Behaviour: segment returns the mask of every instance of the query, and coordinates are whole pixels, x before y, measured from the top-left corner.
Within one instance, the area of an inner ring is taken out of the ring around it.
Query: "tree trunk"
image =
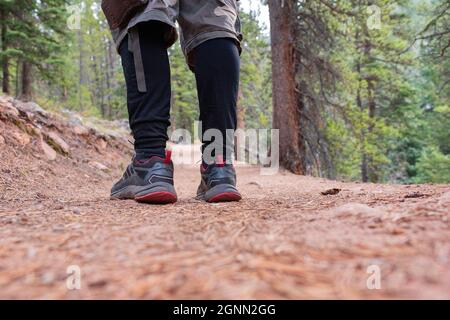
[[[107,91],[106,89],[107,99],[107,110],[108,118],[111,119],[113,118],[112,99],[111,99],[113,87],[114,87],[113,80],[114,82],[114,57],[113,46],[111,42],[107,39],[105,39],[106,43],[106,50],[105,55],[107,68],[106,73],[106,83]]]
[[[101,60],[101,57],[97,57],[95,52],[91,57],[92,62],[91,66],[91,70],[93,70],[94,74],[94,85],[92,90],[91,88],[91,93],[92,105],[96,106],[97,104],[100,108],[101,114],[102,114],[102,118],[106,118],[106,113],[105,98],[103,87],[103,83],[101,81],[101,67],[99,64],[102,62],[97,60]]]
[[[78,106],[79,110],[83,110],[83,90],[87,83],[85,71],[84,58],[84,46],[83,35],[81,31],[81,29],[78,33],[79,58],[79,71],[78,92]]]
[[[20,70],[21,62],[19,58],[16,62],[15,75],[15,96],[18,97],[20,93]]]
[[[368,98],[368,110],[369,120],[370,122],[368,126],[368,131],[370,135],[373,131],[374,127],[374,123],[373,121],[375,117],[376,106],[375,95],[375,86],[373,81],[369,80],[367,84]],[[377,175],[377,170],[371,158],[367,159],[369,161],[367,173],[369,181],[372,182],[378,182],[379,178],[378,173]]]
[[[301,137],[300,115],[298,107],[298,94],[296,88],[295,65],[295,29],[292,20],[296,18],[293,16],[295,1],[291,0],[268,0],[269,5],[271,28],[273,93],[273,128],[280,130],[280,164],[294,173],[299,174],[305,174],[306,170],[304,161],[303,160],[305,149],[304,143]]]
[[[24,101],[28,101],[32,99],[32,66],[29,62],[25,61],[22,62],[21,83],[21,90],[19,95],[20,99]]]
[[[240,129],[245,129],[246,126],[245,121],[245,110],[242,104],[242,98],[243,96],[242,91],[243,90],[239,89],[238,97],[237,110],[237,128]]]
[[[372,75],[366,75],[365,78],[367,85],[367,109],[369,121],[367,129],[368,136],[372,138],[373,126],[373,120],[375,117],[376,102],[375,99],[375,87],[374,80]],[[362,160],[366,170],[365,175],[363,178],[363,182],[378,182],[378,176],[375,169],[372,157],[366,153],[365,153]],[[372,45],[370,37],[369,32],[366,25],[363,26],[363,32],[365,40],[364,45],[364,58],[366,63],[370,63],[372,60]]]
[[[3,56],[2,63],[2,91],[6,94],[10,94],[10,83],[9,64],[9,60],[7,56]],[[7,43],[6,36],[7,30],[6,19],[6,15],[4,10],[3,9],[0,13],[1,21],[1,34],[2,52],[5,53],[8,48]]]
[[[363,127],[360,132],[361,155],[361,161],[360,165],[361,171],[361,180],[365,183],[369,181],[368,174],[368,164],[366,152],[365,147],[365,141],[366,137],[365,130]],[[361,112],[364,110],[361,95],[362,81],[361,64],[359,61],[357,65],[357,70],[359,78],[359,80],[356,99],[357,105]]]

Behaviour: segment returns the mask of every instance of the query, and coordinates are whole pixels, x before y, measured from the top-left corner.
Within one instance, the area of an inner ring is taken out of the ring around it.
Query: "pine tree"
[[[66,15],[65,7],[68,1],[60,0],[32,1],[27,0],[17,0],[13,1],[0,1],[0,9],[2,16],[2,47],[3,90],[10,93],[9,74],[12,60],[16,62],[16,72],[19,76],[16,80],[17,95],[26,100],[31,99],[33,92],[33,76],[36,71],[41,78],[51,79],[57,74],[60,66],[60,55],[65,47]]]

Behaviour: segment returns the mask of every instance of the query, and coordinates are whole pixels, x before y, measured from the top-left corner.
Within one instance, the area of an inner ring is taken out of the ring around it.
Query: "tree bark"
[[[365,78],[367,85],[367,109],[369,121],[367,128],[367,132],[370,138],[374,128],[373,121],[375,117],[376,104],[375,97],[375,87],[374,80],[372,75],[366,75]],[[365,153],[362,160],[362,164],[365,168],[365,172],[363,172],[363,182],[378,182],[378,176],[374,167],[373,159],[366,153]],[[372,45],[370,37],[369,32],[366,25],[363,26],[363,32],[365,40],[364,45],[364,58],[366,63],[372,61]]]
[[[9,64],[9,60],[7,56],[3,56],[2,63],[2,89],[3,93],[8,94],[10,94],[10,83]],[[1,34],[2,52],[5,53],[8,48],[7,43],[6,35],[7,31],[6,19],[6,15],[4,10],[2,10],[1,12],[0,10],[1,24]]]
[[[24,101],[28,101],[32,99],[32,66],[29,62],[25,61],[22,62],[21,83],[21,90],[19,95],[20,99]]]
[[[368,98],[368,110],[369,120],[370,122],[368,126],[368,131],[370,135],[373,131],[374,127],[374,125],[373,121],[375,117],[376,108],[375,93],[375,86],[373,81],[369,80],[367,84]],[[367,167],[367,171],[368,179],[372,182],[378,182],[379,178],[377,171],[373,162],[371,158],[369,156],[368,161],[369,163]]]
[[[87,83],[85,72],[84,55],[84,46],[83,35],[81,31],[81,29],[78,33],[79,58],[79,71],[78,92],[78,106],[79,110],[83,110],[83,91],[84,87]]]
[[[301,135],[300,115],[298,103],[299,97],[296,88],[295,65],[295,29],[292,21],[296,18],[293,16],[295,0],[268,0],[269,5],[271,28],[273,93],[273,128],[280,130],[280,164],[294,173],[299,174],[305,174],[306,170],[303,159],[305,152],[305,147]]]
[[[114,87],[114,58],[115,56],[113,50],[113,44],[107,39],[105,39],[106,43],[106,50],[105,54],[107,68],[106,75],[106,83],[107,91],[106,89],[107,99],[107,108],[108,118],[112,119],[113,117],[112,98],[111,100],[112,92],[112,91]]]
[[[238,95],[237,112],[237,128],[240,129],[244,129],[246,128],[245,119],[245,110],[242,104],[242,102],[243,96],[242,91],[240,87]]]
[[[369,181],[368,174],[368,164],[366,152],[365,147],[365,140],[366,138],[365,129],[363,128],[360,133],[361,155],[361,161],[360,165],[361,171],[361,180],[365,183]],[[362,83],[362,79],[361,64],[359,61],[357,64],[357,70],[359,78],[356,101],[357,105],[362,113],[364,109],[362,101],[361,93]]]

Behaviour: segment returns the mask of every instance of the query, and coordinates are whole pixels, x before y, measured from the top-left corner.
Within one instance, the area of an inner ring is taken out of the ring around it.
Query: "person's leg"
[[[130,125],[135,141],[135,148],[136,154],[123,176],[113,187],[111,191],[111,199],[134,199],[139,202],[156,203],[172,203],[178,200],[174,187],[173,176],[173,164],[170,158],[170,153],[166,154],[167,130],[170,123],[170,110],[171,94],[169,61],[164,37],[166,25],[156,22],[140,23],[135,29],[130,30],[129,34],[120,46],[120,50],[127,88],[127,97]]]
[[[232,162],[234,134],[237,124],[237,104],[239,85],[239,75],[240,63],[239,52],[235,40],[228,38],[217,38],[206,41],[193,50],[192,55],[193,68],[196,77],[200,109],[200,118],[202,127],[203,157],[203,163],[201,167],[202,180],[197,193],[199,198],[209,202],[238,201],[242,198],[236,187],[236,174]],[[219,142],[223,143],[221,147],[216,141],[205,138],[205,133],[212,129],[219,133]]]
[[[227,129],[234,136],[233,132],[236,128],[237,116],[236,111],[239,85],[240,49],[240,43],[242,39],[236,1],[220,1],[200,0],[196,1],[180,0],[178,21],[181,28],[181,45],[190,67],[195,73],[197,84],[200,109],[200,118],[202,122],[203,162],[201,166],[201,182],[197,192],[197,197],[208,202],[239,201],[241,196],[236,187],[236,174],[232,162],[233,138],[227,140]],[[212,129],[216,132],[211,134],[213,141],[203,135]],[[221,141],[214,140],[217,135]]]
[[[212,144],[205,140],[203,134],[210,129],[216,129],[221,132],[225,143],[226,138],[225,133],[226,129],[234,130],[236,126],[236,108],[239,84],[240,43],[242,39],[240,22],[236,0],[220,1],[200,0],[196,1],[184,0],[179,0],[179,13],[178,22],[181,28],[181,46],[191,69],[195,74],[197,82],[202,125],[203,129],[202,137],[204,144],[203,149],[206,162],[213,159],[207,159],[216,143]],[[231,161],[231,153],[232,143],[221,149],[217,151],[226,158]]]
[[[194,49],[192,53],[195,75],[197,83],[198,94],[200,110],[200,119],[202,127],[202,132],[203,152],[211,142],[204,139],[204,135],[207,130],[214,129],[220,131],[223,143],[223,147],[219,150],[215,150],[218,154],[211,154],[214,156],[221,155],[226,161],[231,163],[233,150],[233,135],[227,139],[227,133],[234,132],[237,125],[237,104],[239,85],[240,58],[238,49],[234,40],[230,38],[218,38],[204,42]],[[206,162],[211,162],[205,158]]]
[[[166,144],[168,139],[167,130],[170,124],[171,85],[170,80],[170,68],[168,54],[164,40],[164,36],[167,31],[167,26],[162,23],[156,22],[146,22],[138,25],[140,50],[145,77],[145,92],[142,93],[138,85],[138,80],[135,63],[135,52],[130,51],[128,35],[120,46],[120,51],[127,89],[127,102],[131,129],[135,140],[134,144],[137,158],[147,158],[151,156],[157,156],[164,157]]]

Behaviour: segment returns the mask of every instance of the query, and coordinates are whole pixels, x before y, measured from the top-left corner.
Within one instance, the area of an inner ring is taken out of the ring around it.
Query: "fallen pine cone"
[[[335,195],[339,194],[339,193],[341,190],[342,189],[334,188],[332,189],[331,189],[321,192],[322,195]]]

